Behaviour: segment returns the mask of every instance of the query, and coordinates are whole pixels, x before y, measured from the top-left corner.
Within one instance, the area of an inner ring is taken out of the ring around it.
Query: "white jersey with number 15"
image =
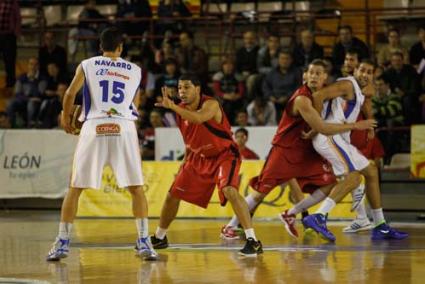
[[[113,59],[108,57],[101,56],[97,56],[82,61],[81,65],[84,72],[85,79],[83,91],[83,100],[82,113],[78,120],[82,121],[99,118],[105,118],[109,117],[120,118],[128,120],[137,120],[137,110],[133,103],[134,98],[139,88],[141,80],[141,69],[135,64],[120,58]]]

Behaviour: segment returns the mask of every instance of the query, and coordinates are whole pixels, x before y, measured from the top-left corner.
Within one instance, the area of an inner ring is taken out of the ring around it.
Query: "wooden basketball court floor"
[[[331,223],[330,227],[337,237],[336,244],[329,244],[317,237],[295,240],[291,239],[279,221],[255,221],[256,234],[263,242],[265,253],[257,258],[242,258],[237,255],[237,250],[243,245],[243,241],[223,241],[219,239],[219,230],[224,222],[220,220],[175,220],[168,234],[171,245],[169,249],[159,251],[161,260],[154,262],[147,262],[135,257],[132,249],[136,238],[134,221],[130,219],[78,219],[74,227],[70,257],[59,262],[49,263],[45,261],[45,256],[57,232],[59,212],[14,212],[0,212],[0,283],[221,283],[394,283],[425,283],[425,223],[394,223],[395,227],[405,230],[411,234],[409,239],[401,241],[391,241],[371,242],[369,232],[358,234],[345,234],[340,231],[346,223],[337,222]],[[159,220],[150,220],[151,233],[155,228]]]

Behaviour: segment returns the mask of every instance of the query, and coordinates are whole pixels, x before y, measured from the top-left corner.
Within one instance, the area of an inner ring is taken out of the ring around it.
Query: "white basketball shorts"
[[[361,171],[369,165],[369,161],[363,154],[359,152],[357,148],[349,143],[340,136],[342,135],[326,136],[322,134],[317,134],[313,139],[313,145],[316,151],[332,165],[334,173],[337,176],[345,175],[352,171]]]
[[[108,165],[112,168],[116,178],[118,186],[122,188],[130,186],[138,186],[143,185],[143,178],[141,160],[135,121],[113,118],[103,118],[101,119],[92,119],[85,122],[82,127],[74,156],[71,180],[71,187],[80,188],[85,188],[100,189],[101,187],[103,168]]]

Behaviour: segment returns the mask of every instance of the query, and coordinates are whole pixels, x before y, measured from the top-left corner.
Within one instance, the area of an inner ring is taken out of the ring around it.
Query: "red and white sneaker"
[[[240,237],[237,232],[237,228],[235,227],[228,226],[224,226],[221,228],[221,232],[220,236],[222,239],[229,240],[235,240],[240,239]]]
[[[288,210],[285,210],[283,213],[279,214],[280,221],[281,220],[284,224],[285,228],[290,235],[295,238],[298,238],[298,233],[295,227],[295,223],[296,217],[294,214],[288,214]]]

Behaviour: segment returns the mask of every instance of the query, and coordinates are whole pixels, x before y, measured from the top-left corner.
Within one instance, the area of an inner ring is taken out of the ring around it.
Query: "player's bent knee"
[[[239,194],[237,190],[233,187],[228,186],[223,188],[222,191],[227,200],[231,201],[236,200]]]

